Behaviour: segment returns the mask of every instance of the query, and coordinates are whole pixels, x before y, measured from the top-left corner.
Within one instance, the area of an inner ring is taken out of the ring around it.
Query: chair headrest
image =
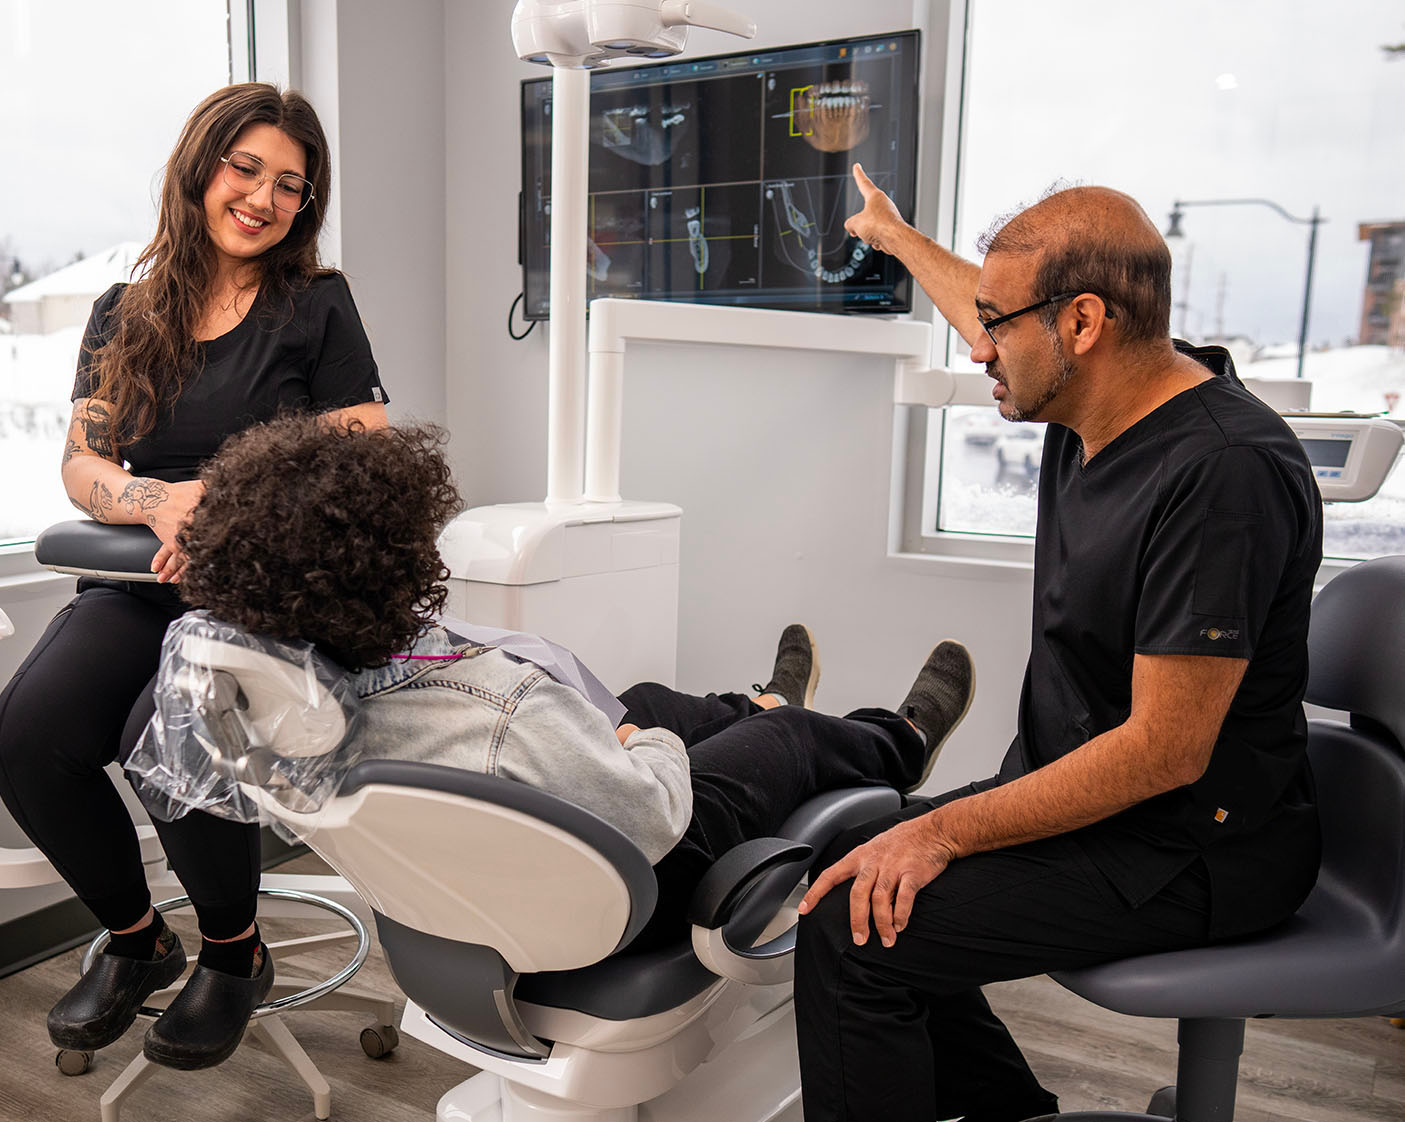
[[[1364,561],[1337,576],[1323,588],[1312,604],[1309,637],[1309,681],[1306,698],[1311,703],[1365,717],[1385,727],[1399,743],[1405,743],[1405,689],[1401,689],[1405,663],[1405,556],[1390,556]]]
[[[244,822],[259,821],[263,809],[281,830],[274,807],[310,814],[331,798],[357,754],[358,699],[349,674],[306,642],[284,641],[250,633],[199,610],[186,613],[167,628],[153,694],[155,712],[124,764],[145,806],[156,817],[170,821],[193,809]]]
[[[235,678],[246,704],[240,715],[254,745],[273,748],[279,756],[295,759],[335,752],[348,733],[348,714],[329,688],[304,666],[275,653],[201,634],[184,634],[180,647],[181,656],[194,668],[226,671]],[[258,642],[258,637],[245,633],[245,642]]]

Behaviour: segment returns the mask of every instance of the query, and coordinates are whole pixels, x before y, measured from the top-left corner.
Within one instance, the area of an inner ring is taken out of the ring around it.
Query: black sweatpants
[[[1014,1122],[1057,1111],[1057,1099],[1040,1086],[1008,1032],[987,1005],[979,986],[1137,955],[1203,945],[1210,941],[1210,882],[1199,858],[1141,907],[1130,907],[1082,850],[1074,836],[1066,835],[958,859],[917,894],[910,920],[891,948],[884,948],[873,930],[864,946],[853,944],[848,913],[850,881],[834,887],[799,924],[795,992],[805,1122],[922,1122],[964,1116],[965,1122]],[[897,823],[995,784],[989,780],[913,804],[841,836],[822,857],[821,868]],[[1284,916],[1263,916],[1232,936],[1267,927]]]
[[[0,795],[12,816],[104,926],[119,929],[137,923],[150,904],[134,825],[104,766],[129,754],[153,712],[152,687],[166,626],[186,610],[172,587],[86,579],[79,581],[77,597],[60,610],[0,696]],[[254,919],[260,865],[258,828],[193,811],[175,822],[154,822],[170,864],[194,904],[202,934],[218,939],[237,937]]]
[[[924,741],[904,719],[881,709],[864,709],[839,718],[788,705],[766,710],[739,694],[690,696],[650,682],[626,690],[619,698],[628,710],[623,721],[643,727],[664,727],[679,735],[688,751],[693,795],[693,814],[683,838],[654,867],[660,893],[652,918],[630,947],[639,950],[675,941],[687,934],[686,908],[699,879],[721,854],[744,841],[772,835],[795,808],[816,794],[837,788],[880,785],[905,789],[919,780],[925,763]]]

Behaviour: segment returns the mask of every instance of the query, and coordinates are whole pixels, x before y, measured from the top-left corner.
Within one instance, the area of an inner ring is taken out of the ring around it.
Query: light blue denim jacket
[[[692,796],[687,755],[677,735],[665,729],[637,730],[622,747],[608,718],[571,687],[559,683],[535,665],[492,647],[453,644],[442,628],[431,628],[417,640],[411,655],[463,655],[446,660],[400,659],[354,676],[353,683],[363,702],[358,740],[362,758],[391,758],[458,766],[527,783],[579,805],[620,829],[655,863],[682,838],[692,813]]]

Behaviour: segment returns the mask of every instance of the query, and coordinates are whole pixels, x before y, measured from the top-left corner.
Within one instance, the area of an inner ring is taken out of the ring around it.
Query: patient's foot
[[[910,792],[921,786],[929,776],[941,747],[968,711],[974,692],[974,668],[968,649],[955,640],[943,640],[929,654],[897,712],[924,737],[926,754],[921,775],[906,789]]]
[[[791,624],[784,629],[780,637],[771,679],[765,686],[757,685],[753,686],[760,696],[755,699],[757,704],[767,709],[784,704],[799,705],[807,709],[812,708],[814,695],[820,672],[820,663],[814,638],[808,627],[800,624]]]

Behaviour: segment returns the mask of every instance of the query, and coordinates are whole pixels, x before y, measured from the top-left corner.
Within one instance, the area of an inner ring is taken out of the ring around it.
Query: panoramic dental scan
[[[911,212],[916,161],[918,36],[914,31],[879,38],[839,41],[593,74],[591,82],[589,173],[590,297],[619,296],[751,307],[893,312],[907,308],[911,283],[905,272],[844,231],[843,219],[861,204],[848,167],[857,160],[905,212]],[[535,78],[522,84],[525,317],[532,319],[547,315],[546,262],[549,253],[551,82]]]

